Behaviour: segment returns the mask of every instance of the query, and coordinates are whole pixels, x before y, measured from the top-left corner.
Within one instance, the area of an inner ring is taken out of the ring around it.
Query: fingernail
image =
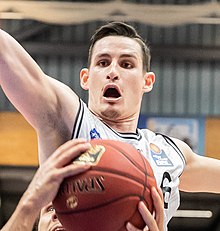
[[[151,192],[154,193],[156,192],[156,188],[153,186],[152,185]]]
[[[126,227],[128,230],[132,227],[131,226],[130,222],[127,222]]]
[[[138,205],[140,211],[141,209],[143,212],[143,208],[145,205],[143,201],[140,201]]]
[[[91,166],[91,163],[89,162],[80,161],[79,161],[72,162],[76,165],[81,166]]]
[[[87,140],[84,138],[78,138],[78,141],[86,142]]]
[[[87,149],[87,147],[90,148],[91,147],[91,143],[88,142],[84,144],[86,147]]]

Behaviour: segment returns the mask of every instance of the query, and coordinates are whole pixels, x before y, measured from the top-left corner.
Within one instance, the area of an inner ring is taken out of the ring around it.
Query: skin
[[[39,231],[65,231],[65,230],[60,222],[52,205],[52,203],[50,203],[44,207],[41,211],[39,223],[38,228]]]
[[[151,193],[152,193],[152,197],[154,201],[155,207],[155,219],[146,207],[144,203],[140,202],[138,206],[139,211],[147,225],[144,230],[158,231],[163,230],[164,220],[163,213],[163,209],[161,205],[163,205],[162,197],[162,193],[158,190],[158,192],[156,188],[152,188]],[[65,231],[58,219],[54,209],[52,205],[52,203],[50,203],[44,207],[41,211],[40,219],[39,223],[38,228],[39,231]],[[140,231],[140,229],[138,229],[130,223],[128,222],[126,225],[127,230],[130,231]],[[158,214],[163,214],[161,215]]]
[[[42,165],[51,154],[61,145],[71,139],[72,129],[77,113],[79,103],[77,95],[67,86],[43,73],[39,67],[34,61],[14,39],[4,31],[0,30],[0,83],[3,90],[9,99],[35,129],[38,137],[38,147],[40,164]],[[119,132],[136,132],[137,123],[143,94],[151,91],[155,80],[155,75],[151,72],[144,71],[140,45],[134,40],[129,38],[117,36],[111,36],[100,39],[95,44],[90,67],[81,70],[80,77],[80,83],[82,88],[89,91],[89,100],[88,104],[89,108],[96,116],[114,129]],[[220,184],[214,183],[219,181],[218,177],[220,174],[220,162],[219,160],[198,156],[183,142],[174,138],[174,140],[186,158],[186,167],[180,179],[180,189],[185,191],[196,192],[200,191],[218,193],[220,192]],[[107,86],[112,86],[119,89],[121,97],[116,99],[104,97],[104,92]],[[160,226],[160,222],[156,222],[159,230],[163,230]]]
[[[113,36],[109,36],[100,40],[95,44],[91,61],[90,69],[83,69],[80,74],[82,88],[89,91],[89,100],[88,105],[90,109],[99,119],[103,120],[114,129],[120,132],[136,132],[137,122],[140,110],[143,93],[148,92],[152,89],[155,78],[154,74],[151,72],[146,73],[143,69],[142,53],[140,45],[132,39],[119,36],[115,37]],[[117,87],[121,93],[121,97],[117,98],[107,98],[103,96],[106,87],[109,86]]]
[[[57,149],[40,167],[36,173],[28,188],[23,195],[15,211],[12,216],[6,224],[1,231],[8,231],[12,230],[21,231],[31,231],[35,221],[39,215],[42,208],[44,208],[43,211],[47,208],[49,212],[48,206],[55,197],[58,191],[60,184],[63,180],[66,177],[78,174],[89,169],[91,165],[80,163],[82,164],[69,164],[72,160],[91,147],[90,143],[89,143],[82,139],[69,141]],[[60,225],[59,221],[55,218],[54,214],[50,213],[50,218],[53,222],[44,225],[41,230],[44,231],[56,231],[51,229]]]
[[[119,132],[136,132],[137,123],[143,94],[151,91],[155,80],[155,73],[143,71],[142,55],[140,45],[132,39],[118,36],[110,36],[102,39],[97,42],[94,47],[91,64],[89,69],[83,69],[80,74],[81,80],[81,85],[84,89],[89,91],[89,108],[97,117]],[[215,159],[201,156],[194,153],[188,145],[180,140],[173,138],[174,141],[178,146],[182,152],[186,160],[186,167],[180,179],[180,189],[184,191],[195,192],[205,192],[220,193],[220,184],[217,184],[220,173],[220,161]],[[122,97],[115,99],[103,98],[105,87],[109,85],[118,87]],[[204,172],[206,177],[204,179]]]
[[[160,214],[163,214],[163,209],[161,205],[163,196],[161,191],[153,187],[151,190],[151,192],[153,200],[155,207],[155,217],[152,216],[152,215],[146,207],[143,202],[140,202],[138,208],[146,224],[147,224],[145,228],[144,227],[144,231],[150,230],[151,231],[159,231],[164,230],[164,216]],[[138,229],[129,222],[128,222],[126,226],[127,230],[130,231],[140,231],[140,229]]]

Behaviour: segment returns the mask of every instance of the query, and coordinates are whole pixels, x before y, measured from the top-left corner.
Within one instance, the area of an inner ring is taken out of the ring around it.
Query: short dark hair
[[[132,38],[137,41],[140,45],[142,50],[143,56],[143,69],[149,71],[150,69],[150,58],[151,60],[150,50],[143,39],[137,32],[134,27],[123,22],[111,22],[104,25],[102,26],[98,29],[96,31],[92,37],[91,36],[91,41],[89,49],[88,64],[89,67],[91,63],[91,58],[93,49],[96,42],[101,39],[108,36],[123,36],[127,37]]]

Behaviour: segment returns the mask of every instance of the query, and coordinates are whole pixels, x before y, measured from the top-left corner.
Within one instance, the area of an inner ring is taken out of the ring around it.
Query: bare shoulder
[[[184,142],[181,140],[176,138],[172,138],[172,139],[178,147],[184,156],[185,159],[187,164],[191,162],[190,161],[197,156],[189,146],[189,145]]]

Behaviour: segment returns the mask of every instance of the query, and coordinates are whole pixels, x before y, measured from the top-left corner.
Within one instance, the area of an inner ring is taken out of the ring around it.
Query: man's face
[[[62,226],[58,219],[54,209],[52,205],[52,203],[50,203],[41,210],[40,218],[38,228],[39,231],[65,231],[65,230]]]
[[[84,89],[89,90],[89,108],[98,116],[105,120],[110,120],[123,122],[139,116],[140,109],[143,93],[146,92],[146,87],[148,75],[143,69],[142,50],[138,42],[133,39],[121,36],[108,36],[96,42],[93,51],[91,59],[91,64],[86,77],[81,73],[81,85]]]

